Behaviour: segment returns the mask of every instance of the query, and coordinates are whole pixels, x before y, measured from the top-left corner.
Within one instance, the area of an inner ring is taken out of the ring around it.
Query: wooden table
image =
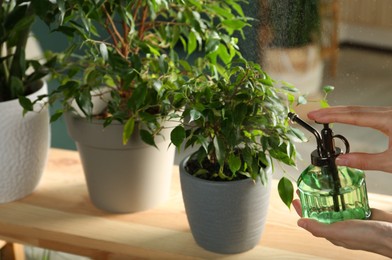
[[[51,149],[49,156],[49,160],[40,185],[33,194],[19,201],[0,205],[0,239],[15,243],[25,244],[87,256],[96,259],[132,259],[136,258],[171,259],[215,259],[219,258],[232,259],[386,259],[375,254],[359,251],[352,251],[342,248],[338,248],[321,238],[316,238],[296,226],[298,217],[294,211],[287,209],[279,199],[276,189],[277,182],[275,180],[266,228],[259,245],[252,250],[245,253],[234,255],[219,255],[204,250],[195,243],[190,232],[185,213],[179,185],[178,170],[175,166],[170,200],[158,208],[134,214],[110,214],[96,209],[89,200],[81,165],[77,152],[55,149]],[[391,197],[382,195],[370,194],[371,206],[391,211]]]

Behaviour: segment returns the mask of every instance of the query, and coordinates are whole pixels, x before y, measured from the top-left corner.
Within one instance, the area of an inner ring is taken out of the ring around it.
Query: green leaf
[[[24,95],[24,86],[22,80],[20,78],[13,76],[11,76],[10,86],[11,88],[11,96],[14,98],[18,97],[20,95]]]
[[[141,138],[145,143],[153,146],[157,148],[158,148],[155,143],[155,141],[154,137],[149,131],[142,129],[141,131],[140,129],[140,134]]]
[[[202,135],[198,135],[197,138],[199,145],[200,143],[203,149],[204,149],[207,154],[208,152],[209,140],[203,136]]]
[[[208,170],[204,169],[200,169],[196,171],[193,175],[194,176],[198,176],[205,175],[209,173]]]
[[[206,53],[208,53],[213,52],[217,50],[220,44],[220,40],[218,39],[214,39],[214,38],[212,39],[208,39],[207,43],[206,44],[205,49]]]
[[[88,116],[88,117],[92,115],[92,109],[93,105],[91,99],[91,94],[89,90],[90,89],[85,89],[79,93],[78,94],[75,98],[75,100],[79,108],[80,108],[84,115]]]
[[[230,154],[228,160],[229,167],[232,173],[234,174],[240,169],[241,165],[241,159],[233,154]]]
[[[139,115],[142,120],[149,123],[153,123],[153,125],[156,121],[157,120],[156,115],[145,112],[140,112]]]
[[[325,94],[327,94],[333,91],[335,87],[333,86],[327,85],[323,87],[323,90]]]
[[[134,110],[135,110],[141,107],[145,100],[147,93],[147,87],[144,85],[139,85],[139,86],[135,88],[130,99],[130,103],[132,104]]]
[[[265,168],[261,167],[259,171],[260,180],[263,185],[266,185],[268,182],[268,175],[265,170]]]
[[[230,11],[230,9],[227,9],[229,10],[223,8],[218,5],[212,5],[208,7],[212,9],[220,16],[223,16],[225,19],[229,19],[233,17],[234,16]]]
[[[302,95],[298,97],[298,104],[304,104],[302,105],[307,104],[307,99],[303,96]]]
[[[329,106],[328,102],[326,101],[328,100],[322,99],[324,100],[320,100],[320,104],[321,108],[328,108]]]
[[[224,164],[225,156],[225,148],[223,143],[218,137],[214,137],[213,142],[215,150],[215,154],[218,161],[220,165],[222,165]]]
[[[29,111],[33,111],[33,104],[30,99],[29,99],[24,96],[19,96],[19,102],[21,106],[22,106],[24,110],[24,115],[25,113],[25,112]]]
[[[129,118],[127,122],[125,123],[123,133],[123,144],[125,145],[128,141],[134,130],[135,122],[134,118],[132,117],[133,118]]]
[[[282,177],[279,182],[278,185],[278,192],[281,199],[287,206],[289,208],[290,208],[294,195],[294,189],[293,185],[291,181],[285,177]]]
[[[51,116],[50,121],[50,123],[54,122],[58,119],[63,115],[63,110],[58,110]]]
[[[192,122],[198,120],[202,115],[199,111],[192,109],[190,112],[190,118],[189,122]]]
[[[248,108],[246,104],[244,103],[240,103],[235,107],[234,111],[233,116],[234,123],[237,125],[241,125],[247,114]]]
[[[197,47],[197,42],[195,33],[192,31],[190,31],[188,38],[188,46],[187,44],[188,48],[187,49],[188,55],[192,54],[196,49]]]
[[[186,136],[185,128],[180,125],[177,125],[171,132],[171,142],[177,147],[179,147],[183,142]]]
[[[231,61],[231,57],[225,45],[221,44],[220,44],[218,48],[218,54],[222,61],[226,64],[230,62]]]
[[[10,18],[5,21],[4,25],[6,30],[10,32],[7,40],[8,46],[6,47],[13,47],[21,44],[22,41],[25,40],[24,34],[30,30],[30,27],[34,21],[35,17],[26,13],[22,13],[25,11],[20,8],[16,8],[12,13],[13,15],[10,14],[7,18]]]
[[[242,9],[241,5],[233,1],[230,1],[230,7],[235,10],[237,11],[237,12],[240,16],[244,16],[244,13]]]
[[[100,51],[102,58],[106,61],[108,61],[108,50],[106,44],[102,43],[99,46]]]
[[[244,27],[248,25],[249,24],[245,22],[240,20],[232,19],[226,19],[228,20],[223,20],[222,23],[227,31],[231,34],[236,30],[240,30]]]
[[[86,73],[86,82],[89,86],[94,87],[101,85],[102,81],[102,73],[99,71],[95,69],[93,69]]]
[[[66,36],[73,37],[75,32],[76,32],[76,29],[72,27],[66,26],[59,26],[55,31],[61,32],[62,33],[66,35]]]
[[[184,60],[180,60],[179,63],[181,64],[185,71],[191,71],[192,69],[192,68],[188,62]]]
[[[291,128],[289,132],[288,130],[289,135],[291,132],[293,135],[293,140],[297,142],[307,142],[308,140],[305,134],[300,130],[296,128]]]
[[[162,81],[158,80],[154,80],[152,84],[156,92],[159,92],[161,90],[162,86],[163,86]]]

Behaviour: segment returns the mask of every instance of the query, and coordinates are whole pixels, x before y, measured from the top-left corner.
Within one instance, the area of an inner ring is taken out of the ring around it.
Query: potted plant
[[[263,67],[274,79],[287,81],[297,86],[301,92],[310,96],[320,96],[324,64],[321,55],[321,27],[320,0],[314,0],[308,1],[300,0],[290,1],[264,0],[262,3],[262,16],[264,13],[260,34],[260,38],[264,47]]]
[[[59,2],[63,23],[56,29],[69,36],[70,48],[61,55],[59,69],[53,75],[60,81],[60,86],[49,95],[49,103],[60,100],[63,107],[52,115],[52,121],[65,114],[69,134],[75,139],[83,164],[90,196],[94,204],[99,208],[113,212],[130,212],[142,210],[155,206],[167,198],[170,184],[175,147],[170,145],[170,131],[178,122],[178,113],[184,104],[179,101],[181,97],[169,95],[175,91],[182,88],[182,84],[194,73],[192,60],[203,63],[216,64],[214,73],[222,73],[218,62],[227,63],[237,54],[236,38],[231,35],[236,32],[240,32],[247,23],[238,0],[216,0],[204,2],[186,0],[164,1],[147,0],[133,1],[81,1],[72,0]],[[156,192],[163,188],[161,193]]]
[[[180,148],[185,143],[185,149],[196,145],[199,149],[180,163],[180,179],[186,212],[193,236],[197,243],[205,249],[219,253],[237,253],[252,249],[259,241],[265,224],[269,201],[271,175],[274,161],[280,162],[293,166],[295,165],[296,150],[293,141],[297,139],[304,140],[303,134],[289,125],[287,114],[298,90],[291,86],[279,86],[255,63],[240,60],[226,69],[226,73],[221,75],[211,75],[205,72],[210,69],[200,69],[200,73],[189,79],[183,87],[183,95],[186,105],[182,113],[183,122],[171,131],[171,142]],[[279,183],[279,191],[283,200],[289,205],[293,197],[293,189],[290,181],[284,177]]]
[[[48,109],[39,102],[32,107],[30,100],[34,100],[39,96],[47,93],[47,86],[43,79],[49,72],[48,68],[54,64],[54,58],[45,62],[38,57],[34,59],[28,58],[27,48],[31,32],[30,28],[37,16],[47,20],[55,7],[48,1],[35,1],[11,0],[9,1],[0,1],[0,125],[0,142],[3,148],[0,155],[0,162],[2,166],[0,172],[0,202],[4,203],[21,198],[31,193],[39,182],[46,160],[49,147],[49,116]],[[23,116],[23,110],[19,102],[31,104],[29,109],[35,112]]]

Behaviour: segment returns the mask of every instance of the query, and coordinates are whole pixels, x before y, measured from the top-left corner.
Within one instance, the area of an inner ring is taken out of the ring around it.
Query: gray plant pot
[[[170,146],[170,129],[165,129],[156,139],[157,148],[145,144],[140,138],[138,133],[133,134],[127,144],[123,145],[122,140],[123,124],[113,123],[104,129],[102,120],[94,120],[90,121],[68,112],[65,117],[68,133],[74,139],[79,152],[84,171],[90,199],[96,207],[109,212],[118,213],[130,213],[149,209],[157,206],[167,200],[169,195],[175,150],[174,146]]]
[[[267,169],[269,182],[263,186],[260,181],[255,182],[251,179],[227,182],[221,182],[204,180],[193,176],[186,172],[184,166],[189,157],[183,160],[180,165],[180,179],[184,203],[188,220],[192,234],[197,244],[207,250],[218,253],[229,254],[239,253],[250,250],[259,243],[264,227],[268,210],[271,184],[271,169]]]

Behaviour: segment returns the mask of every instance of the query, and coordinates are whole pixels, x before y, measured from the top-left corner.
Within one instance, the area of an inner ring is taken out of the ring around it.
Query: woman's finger
[[[372,208],[371,210],[371,214],[370,219],[373,220],[377,221],[392,222],[392,214],[381,210]]]
[[[359,169],[366,170],[376,170],[388,172],[392,172],[392,160],[389,158],[392,158],[392,150],[388,150],[382,153],[371,154],[365,153],[352,153],[339,155],[336,159],[336,164],[342,166],[346,166]]]
[[[292,204],[295,209],[297,214],[301,217],[302,217],[302,209],[301,204],[299,199],[294,199],[296,200],[293,200]]]
[[[392,108],[388,107],[373,107],[351,106],[342,106],[344,107],[337,106],[318,110],[308,113],[308,117],[312,120],[322,123],[332,123],[334,122],[366,127],[370,127],[379,130],[384,133],[388,135],[390,131],[389,127],[392,116]]]

